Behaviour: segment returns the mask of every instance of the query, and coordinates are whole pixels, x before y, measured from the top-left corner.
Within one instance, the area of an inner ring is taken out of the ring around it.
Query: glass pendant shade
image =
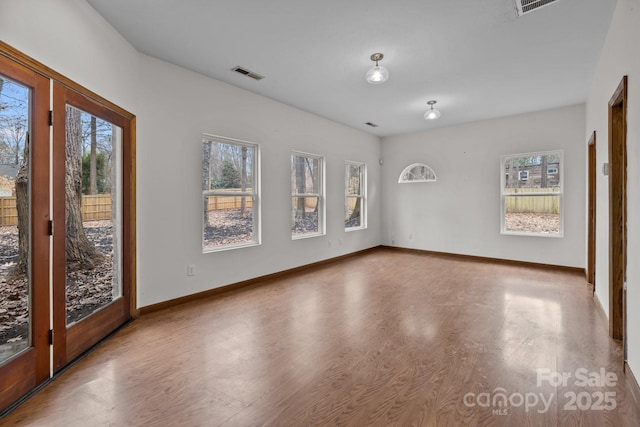
[[[424,115],[424,119],[427,120],[434,120],[440,118],[441,114],[440,110],[434,109],[434,105],[437,102],[432,100],[426,103],[430,106],[430,108]]]
[[[388,80],[389,76],[389,72],[386,68],[382,66],[376,65],[369,70],[366,74],[366,79],[368,83],[373,84],[379,84],[384,82]]]
[[[433,120],[437,119],[441,116],[441,112],[439,110],[431,109],[425,113],[424,118],[427,120]]]

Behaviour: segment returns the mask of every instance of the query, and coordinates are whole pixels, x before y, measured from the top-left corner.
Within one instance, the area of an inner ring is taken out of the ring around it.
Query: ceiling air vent
[[[372,127],[377,127],[380,126],[376,124],[371,122],[367,122],[364,124]]]
[[[238,73],[249,77],[255,80],[261,80],[265,77],[263,76],[239,66],[236,67],[231,70],[234,71]]]
[[[556,2],[558,0],[515,0],[518,17],[538,9],[549,4]]]

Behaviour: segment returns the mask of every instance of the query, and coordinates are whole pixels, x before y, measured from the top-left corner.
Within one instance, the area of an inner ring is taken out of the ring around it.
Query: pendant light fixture
[[[434,104],[435,105],[437,101],[433,100],[431,100],[426,103],[430,106],[430,108],[424,115],[424,119],[427,120],[433,120],[437,119],[441,116],[441,112],[439,110],[435,109],[434,108]]]
[[[370,59],[375,62],[375,66],[370,69],[366,74],[366,81],[371,84],[379,84],[383,83],[388,80],[389,76],[389,71],[384,67],[379,65],[379,61],[383,59],[384,55],[381,53],[375,53],[371,55]]]

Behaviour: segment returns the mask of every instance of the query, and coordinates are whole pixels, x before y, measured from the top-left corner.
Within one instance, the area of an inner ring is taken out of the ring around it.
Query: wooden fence
[[[560,211],[560,196],[558,188],[534,189],[529,188],[525,189],[506,189],[505,207],[507,213],[539,213],[558,214]],[[558,195],[528,196],[509,197],[510,194],[535,193],[552,193],[558,193]]]
[[[17,220],[16,197],[0,197],[0,226],[9,225],[17,225]]]
[[[110,220],[112,219],[112,197],[110,193],[105,195],[83,195],[82,200],[81,209],[83,221]]]
[[[251,197],[247,196],[208,196],[207,205],[207,211],[221,210],[232,209],[240,209],[241,207],[243,197],[245,198],[245,209],[251,209],[253,205],[252,202],[253,201]]]
[[[81,209],[83,221],[112,220],[111,203],[111,194],[105,195],[83,195]],[[16,201],[16,197],[0,197],[0,226],[17,225],[18,221],[17,216]]]

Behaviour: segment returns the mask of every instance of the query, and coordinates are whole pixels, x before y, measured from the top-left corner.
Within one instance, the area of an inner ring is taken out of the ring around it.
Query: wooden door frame
[[[626,312],[624,290],[624,283],[626,279],[627,251],[627,150],[626,144],[627,124],[627,76],[624,76],[608,104],[608,115],[609,137],[608,149],[609,161],[609,333],[614,339],[625,340],[625,322]]]
[[[596,131],[593,132],[588,142],[588,248],[587,271],[587,280],[592,286],[593,293],[595,293],[596,285],[595,275],[596,263],[596,199],[597,195],[596,188],[597,166],[596,145]]]

